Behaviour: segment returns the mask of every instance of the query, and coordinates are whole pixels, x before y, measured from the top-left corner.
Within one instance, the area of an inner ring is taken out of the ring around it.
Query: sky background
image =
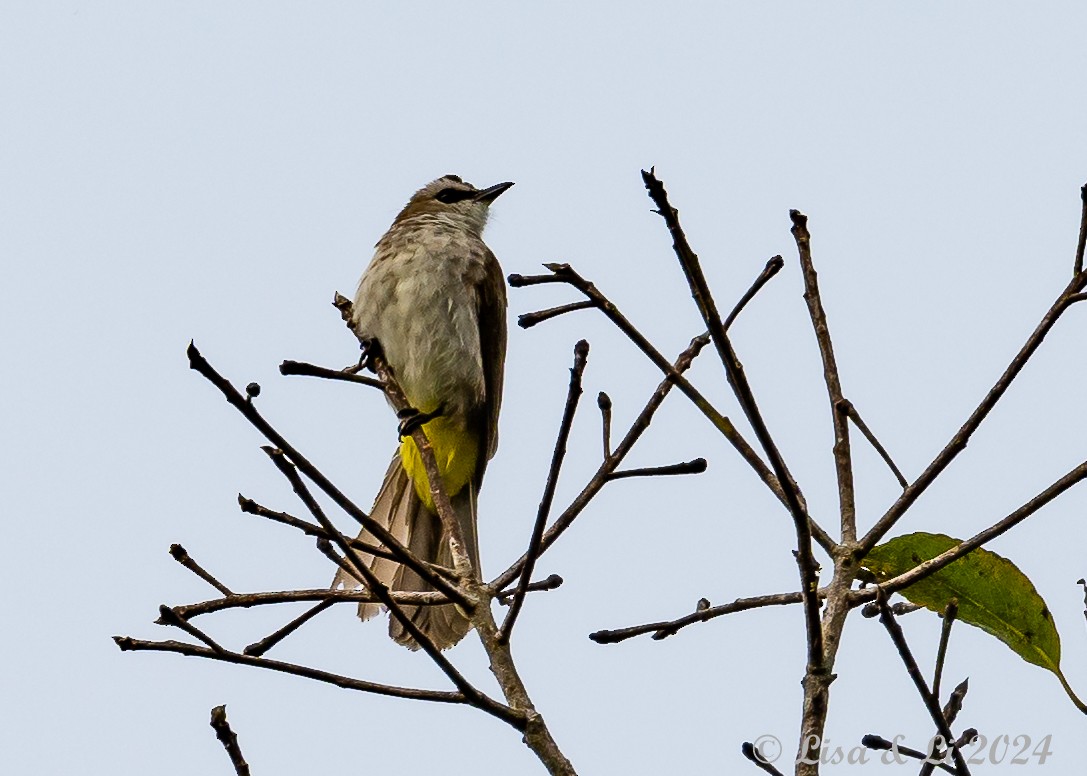
[[[547,3],[90,3],[71,1],[0,5],[0,203],[3,495],[0,763],[6,773],[231,773],[206,719],[223,702],[255,773],[541,773],[514,731],[477,711],[363,695],[276,674],[166,654],[120,654],[110,636],[178,637],[153,623],[158,606],[210,599],[215,593],[168,557],[172,541],[240,592],[323,586],[333,573],[307,537],[237,512],[238,491],[273,508],[302,513],[251,427],[186,365],[189,339],[234,383],[261,382],[260,410],[362,505],[370,505],[395,443],[395,420],[375,391],[277,374],[285,357],[344,367],[358,352],[329,302],[335,290],[350,295],[375,243],[412,191],[438,175],[456,173],[479,185],[517,181],[495,206],[487,239],[508,273],[534,273],[542,262],[567,261],[600,286],[665,353],[674,356],[702,329],[663,227],[646,197],[637,171],[656,164],[722,306],[728,309],[773,254],[787,265],[736,324],[732,335],[769,423],[818,520],[836,526],[829,410],[789,228],[788,209],[806,211],[845,391],[909,477],[917,476],[973,409],[1070,278],[1087,157],[1083,4]],[[744,773],[740,742],[771,733],[796,750],[804,631],[798,607],[732,614],[665,640],[595,646],[588,632],[683,615],[697,602],[796,589],[789,517],[677,391],[629,460],[640,467],[707,457],[704,476],[612,483],[538,566],[538,575],[562,574],[564,587],[529,599],[515,634],[515,655],[534,701],[580,773]],[[591,341],[586,392],[555,504],[566,507],[600,461],[596,391],[612,394],[618,436],[660,380],[653,367],[596,313],[577,312],[525,332],[511,325],[500,451],[489,468],[480,506],[484,571],[493,577],[525,548],[564,400],[574,341]],[[1083,461],[1086,307],[1070,310],[969,447],[896,529],[972,536]],[[1052,775],[1082,773],[1084,721],[1052,677],[975,628],[955,626],[945,681],[972,680],[960,722],[993,736],[1052,736],[1052,759],[1023,769]],[[927,716],[881,626],[857,616],[846,628],[827,730],[832,746],[854,747],[866,732],[923,743],[931,733]],[[1068,680],[1087,695],[1087,643],[1078,578],[1087,575],[1081,488],[990,545],[1033,579],[1061,629]],[[379,623],[360,625],[347,605],[328,612],[269,654],[372,680],[444,689],[445,680],[427,659],[394,646]],[[895,479],[855,435],[860,526],[865,530],[897,496]],[[219,640],[241,649],[301,610],[236,611],[197,622]],[[548,286],[510,291],[510,318],[577,298],[571,290]],[[921,612],[903,622],[926,673],[934,657],[940,621]],[[740,413],[709,353],[691,376],[734,419]],[[472,638],[449,654],[467,675],[497,693]]]

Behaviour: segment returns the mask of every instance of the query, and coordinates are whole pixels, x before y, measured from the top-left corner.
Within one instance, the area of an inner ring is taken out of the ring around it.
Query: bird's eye
[[[464,200],[474,196],[475,192],[468,190],[454,188],[450,187],[442,190],[435,195],[435,199],[444,203],[450,204]]]

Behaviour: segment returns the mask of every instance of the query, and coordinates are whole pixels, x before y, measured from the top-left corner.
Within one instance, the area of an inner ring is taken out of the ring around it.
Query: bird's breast
[[[471,278],[479,276],[478,268],[486,255],[482,243],[465,235],[423,231],[412,239],[383,239],[360,283],[354,306],[356,331],[364,338],[377,338],[411,405],[422,412],[432,412],[442,405],[446,416],[463,418],[483,402],[484,383],[478,314],[478,292]]]

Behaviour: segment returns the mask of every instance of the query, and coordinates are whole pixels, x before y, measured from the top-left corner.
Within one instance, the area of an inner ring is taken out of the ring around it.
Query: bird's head
[[[510,182],[503,182],[484,189],[478,189],[455,175],[446,175],[429,183],[414,194],[396,219],[396,224],[419,216],[436,216],[456,222],[477,235],[481,234],[486,223],[490,204],[500,195],[514,184]]]

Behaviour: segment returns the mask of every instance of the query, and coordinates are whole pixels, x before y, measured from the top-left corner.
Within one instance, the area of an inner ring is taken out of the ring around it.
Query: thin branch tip
[[[528,329],[547,320],[572,312],[596,307],[595,303],[585,300],[524,314],[518,315],[517,325],[524,329]]]
[[[202,365],[206,365],[206,361],[196,346],[194,340],[190,340],[190,342],[186,349],[186,355],[189,361],[189,365],[191,369],[200,369]]]
[[[509,603],[509,610],[496,635],[499,644],[507,644],[522,607],[526,594],[530,586],[531,576],[538,558],[546,548],[543,542],[546,524],[552,508],[557,482],[566,454],[569,437],[580,398],[583,392],[582,381],[587,362],[589,343],[584,338],[576,343],[574,350],[574,363],[570,371],[570,382],[548,473],[525,555],[518,584]]]

